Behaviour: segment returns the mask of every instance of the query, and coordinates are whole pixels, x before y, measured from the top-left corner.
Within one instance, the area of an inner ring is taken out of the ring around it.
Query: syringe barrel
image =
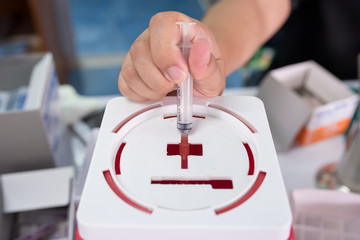
[[[181,131],[187,131],[191,130],[192,126],[192,115],[193,93],[193,84],[192,77],[189,73],[186,80],[186,81],[178,85],[177,94],[178,99],[177,118],[177,128]]]
[[[189,70],[186,80],[179,84],[177,90],[177,98],[178,96],[177,105],[177,128],[182,132],[186,131],[190,131],[192,128],[192,115],[193,109],[192,111],[193,99],[193,80]],[[188,63],[188,59],[191,46],[191,34],[192,28],[195,23],[193,22],[177,22],[177,24],[180,28],[180,32],[181,40],[179,46],[187,63]]]

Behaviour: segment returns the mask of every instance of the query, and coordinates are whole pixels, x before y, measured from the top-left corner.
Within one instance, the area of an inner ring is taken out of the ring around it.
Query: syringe
[[[178,85],[177,92],[177,128],[183,133],[188,133],[192,128],[192,115],[193,93],[193,80],[189,70],[187,77],[182,83]],[[192,29],[196,22],[176,22],[180,29],[180,34],[181,38],[179,46],[189,67],[188,61],[189,53],[192,45],[191,42],[191,33]]]

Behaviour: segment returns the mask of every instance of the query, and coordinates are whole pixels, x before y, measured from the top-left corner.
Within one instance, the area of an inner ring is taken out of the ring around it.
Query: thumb
[[[189,64],[191,67],[191,72],[194,78],[197,79],[201,79],[206,72],[208,68],[209,63],[211,59],[211,52],[209,44],[207,40],[205,39],[198,39],[192,46],[189,56]]]
[[[194,81],[194,95],[202,97],[214,97],[219,95],[223,90],[225,86],[224,64],[223,59],[219,58],[215,58],[211,51],[209,43],[207,39],[199,39],[193,43],[193,45],[189,55],[189,65]]]

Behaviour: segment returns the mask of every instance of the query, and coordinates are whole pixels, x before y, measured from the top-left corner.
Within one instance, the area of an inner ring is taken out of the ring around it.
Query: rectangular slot
[[[227,178],[202,179],[198,178],[180,178],[160,177],[152,177],[151,180],[151,184],[175,185],[210,185],[214,189],[233,189],[233,183],[231,179]]]

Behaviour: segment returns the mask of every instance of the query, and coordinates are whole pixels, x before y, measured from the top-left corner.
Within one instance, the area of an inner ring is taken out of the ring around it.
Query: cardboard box
[[[33,54],[10,57],[0,59],[0,91],[12,91],[23,86],[27,88],[25,96],[25,101],[23,105],[20,109],[0,112],[0,174],[5,173],[22,171],[53,167],[59,152],[59,137],[61,130],[60,116],[58,96],[58,83],[52,55],[49,53],[44,54]]]
[[[62,223],[61,228],[70,230],[66,239],[72,239],[75,208],[72,198],[73,180],[73,168],[68,166],[72,164],[72,155],[69,140],[69,132],[62,123],[60,116],[60,108],[58,94],[58,82],[52,55],[48,53],[43,54],[31,54],[7,57],[0,59],[0,164],[0,239],[10,239],[14,223],[14,219],[18,219],[20,215],[31,220],[33,216],[45,216],[50,213],[59,211],[59,207],[66,208],[61,210],[67,212],[69,227]],[[20,98],[14,93],[20,91]]]
[[[3,210],[4,210],[3,203],[2,188],[2,184],[0,184],[0,239],[4,239],[5,240],[10,239],[11,231],[11,224],[13,223],[14,219],[14,214],[5,214]]]
[[[72,195],[74,171],[72,166],[64,167],[20,172],[18,173],[11,173],[0,175],[0,239],[10,240],[16,229],[17,234],[22,232],[25,236],[22,235],[22,239],[31,234],[51,234],[51,239],[73,239],[74,233],[75,202],[73,200]],[[43,236],[44,240],[47,237]]]
[[[258,96],[264,102],[274,140],[277,150],[282,151],[289,150],[295,139],[302,145],[307,145],[345,132],[352,118],[359,99],[357,95],[349,89],[345,84],[314,61],[305,62],[291,65],[271,71],[265,78],[259,88]]]
[[[72,180],[73,176],[73,168],[69,166],[69,167],[56,168],[27,171],[16,173],[11,173],[0,175],[0,179],[2,187],[3,197],[3,213],[10,213],[34,210],[63,206],[68,205],[70,201]]]

